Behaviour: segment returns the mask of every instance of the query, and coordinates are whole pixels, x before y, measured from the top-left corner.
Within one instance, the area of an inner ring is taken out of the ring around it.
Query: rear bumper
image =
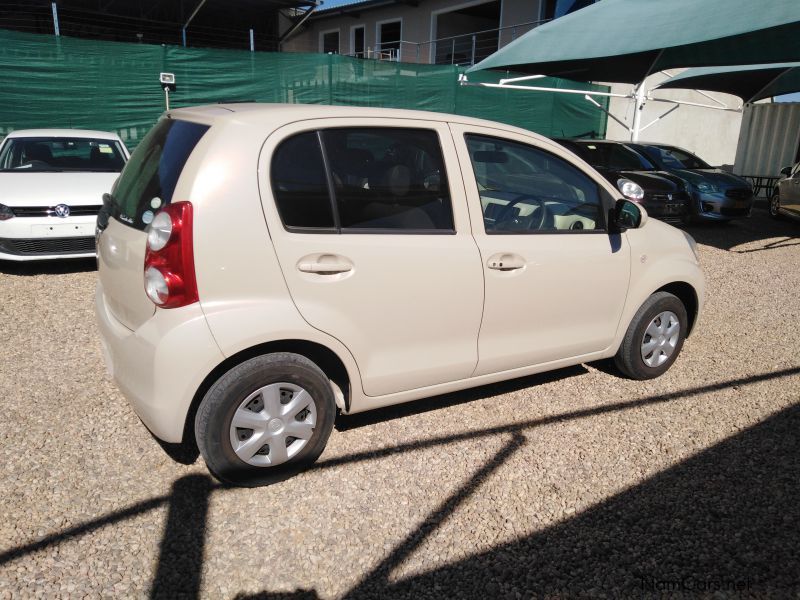
[[[105,300],[102,284],[98,284],[95,301],[96,314],[106,366],[120,389],[146,427],[157,437],[167,442],[177,443],[182,441],[186,417],[194,395],[204,379],[224,358],[212,336],[199,303],[177,309],[159,310],[134,332],[126,328],[111,313]]]
[[[0,259],[16,261],[47,260],[91,257],[95,257],[95,245],[94,232],[96,224],[96,215],[69,217],[63,219],[54,217],[16,217],[0,223]]]

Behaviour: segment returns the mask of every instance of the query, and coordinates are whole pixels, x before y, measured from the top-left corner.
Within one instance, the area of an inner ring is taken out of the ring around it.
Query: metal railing
[[[471,66],[484,59],[515,39],[549,20],[539,20],[504,27],[478,31],[421,42],[402,41],[390,43],[392,47],[378,45],[366,48],[361,52],[351,53],[346,55],[358,58],[426,64],[452,64],[462,66]],[[296,51],[302,51],[299,47]]]

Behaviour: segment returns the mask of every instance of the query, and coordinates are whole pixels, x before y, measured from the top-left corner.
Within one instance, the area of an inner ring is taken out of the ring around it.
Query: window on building
[[[365,54],[365,26],[359,26],[351,28],[351,54],[356,57],[363,58]]]
[[[399,20],[381,23],[378,26],[378,46],[380,51],[390,53],[392,59],[399,60],[400,56],[402,33],[402,22]]]
[[[340,54],[340,38],[339,29],[334,31],[324,32],[321,35],[321,51],[324,53],[329,53]]]

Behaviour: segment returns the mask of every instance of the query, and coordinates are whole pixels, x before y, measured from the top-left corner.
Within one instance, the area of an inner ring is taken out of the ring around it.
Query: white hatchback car
[[[99,220],[96,309],[108,367],[146,426],[165,442],[195,441],[210,470],[223,481],[254,485],[309,465],[322,453],[338,411],[348,414],[608,357],[633,379],[660,376],[675,360],[703,305],[705,284],[691,236],[648,217],[642,207],[619,198],[619,192],[587,164],[558,144],[522,129],[464,117],[400,110],[288,105],[221,105],[172,111],[163,117],[135,151]]]
[[[0,145],[0,259],[18,261],[90,257],[95,255],[95,223],[105,193],[109,192],[129,156],[127,148],[117,135],[109,132],[69,129],[44,129],[40,130],[21,130],[10,133]]]

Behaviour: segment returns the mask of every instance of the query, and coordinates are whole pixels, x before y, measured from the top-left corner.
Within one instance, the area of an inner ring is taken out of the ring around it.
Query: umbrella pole
[[[631,129],[631,142],[638,142],[641,129],[641,119],[646,97],[646,79],[641,81],[636,89],[634,98],[635,106],[635,110],[633,118],[633,125]]]

